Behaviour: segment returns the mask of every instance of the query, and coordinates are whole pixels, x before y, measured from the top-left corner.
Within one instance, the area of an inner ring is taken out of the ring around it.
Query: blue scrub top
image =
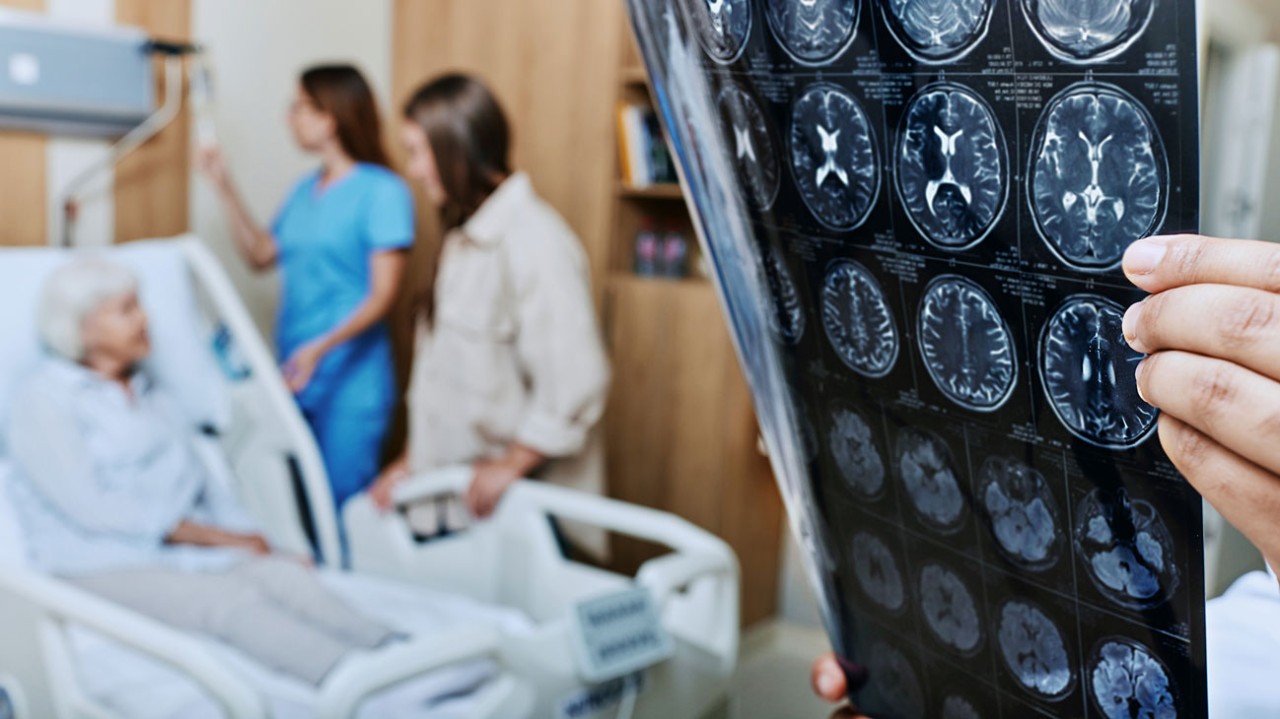
[[[376,252],[409,248],[414,241],[415,221],[411,192],[402,179],[390,170],[376,165],[360,163],[344,177],[321,189],[319,172],[307,175],[294,188],[271,226],[278,246],[283,289],[276,334],[281,360],[287,360],[298,347],[331,331],[348,318],[369,294],[371,257]],[[309,385],[297,397],[304,411],[325,411],[334,407],[349,410],[385,410],[394,405],[396,389],[389,331],[384,323],[380,323],[330,352],[321,362]]]

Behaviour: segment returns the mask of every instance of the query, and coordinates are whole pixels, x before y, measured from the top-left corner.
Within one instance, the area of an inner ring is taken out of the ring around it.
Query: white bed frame
[[[321,687],[321,719],[345,719],[363,698],[406,677],[466,659],[492,657],[506,670],[476,717],[555,717],[559,701],[588,687],[576,675],[568,616],[577,600],[638,584],[649,588],[662,607],[664,625],[678,641],[676,657],[648,670],[637,716],[698,717],[722,704],[736,662],[738,630],[738,572],[735,558],[723,542],[672,515],[529,482],[511,489],[495,518],[446,540],[417,545],[399,515],[379,516],[363,497],[348,504],[347,529],[355,570],[392,576],[480,601],[522,608],[538,625],[532,636],[508,637],[493,630],[463,627],[428,646],[410,643],[343,666]],[[164,241],[182,254],[212,330],[216,322],[226,327],[251,376],[227,383],[234,420],[218,440],[230,463],[238,493],[278,549],[314,554],[304,526],[309,521],[319,554],[328,561],[340,556],[338,522],[320,455],[266,345],[216,258],[193,236]],[[102,600],[55,579],[0,562],[0,688],[7,692],[18,719],[120,719],[85,697],[78,687],[66,632],[69,625],[89,628],[180,670],[205,689],[230,718],[267,718],[267,702],[246,678],[216,659],[203,640]],[[672,546],[675,552],[647,563],[634,580],[561,559],[545,517],[549,513]],[[396,498],[403,503],[462,491],[469,478],[463,469],[406,482]],[[308,498],[309,516],[302,516],[294,489],[295,473]]]

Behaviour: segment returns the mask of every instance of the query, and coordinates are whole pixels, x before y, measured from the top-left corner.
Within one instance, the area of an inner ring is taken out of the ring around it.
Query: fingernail
[[[1142,387],[1141,379],[1147,360],[1143,359],[1135,368],[1135,380],[1138,394],[1142,401],[1151,404],[1144,395]]]
[[[825,697],[829,697],[838,691],[838,686],[839,678],[832,672],[827,671],[820,674],[817,681],[819,692]]]
[[[1122,322],[1122,331],[1125,339],[1129,346],[1139,352],[1144,351],[1138,348],[1137,327],[1145,303],[1145,299],[1129,307],[1124,314]]]
[[[1123,268],[1125,273],[1129,275],[1146,275],[1153,272],[1165,254],[1166,250],[1164,243],[1147,239],[1134,242],[1126,251],[1123,260]]]

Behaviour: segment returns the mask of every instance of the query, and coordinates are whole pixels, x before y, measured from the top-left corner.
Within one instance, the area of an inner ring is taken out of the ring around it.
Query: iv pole
[[[192,94],[208,95],[211,90],[207,72],[200,60],[203,49],[197,45],[173,43],[151,40],[145,48],[148,52],[165,55],[164,69],[165,95],[163,105],[142,123],[126,134],[110,147],[106,156],[81,172],[67,186],[62,195],[63,220],[60,246],[68,248],[74,246],[75,226],[78,210],[78,197],[92,179],[105,170],[115,166],[118,162],[164,130],[177,118],[183,103],[183,56],[193,55],[193,63],[201,63],[193,68]]]

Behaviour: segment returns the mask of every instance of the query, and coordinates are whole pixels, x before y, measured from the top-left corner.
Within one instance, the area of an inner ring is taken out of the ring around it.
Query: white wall
[[[286,127],[286,110],[296,88],[298,73],[311,63],[334,61],[351,62],[363,70],[384,104],[384,116],[391,84],[392,0],[193,0],[193,35],[210,50],[216,91],[216,116],[221,146],[245,199],[259,222],[268,223],[294,182],[316,164],[296,149]],[[224,262],[263,331],[270,337],[279,286],[275,276],[251,276],[236,254],[231,235],[215,193],[203,178],[195,177],[191,186],[191,221],[193,231],[202,236]]]
[[[53,136],[46,145],[46,180],[49,241],[53,245],[61,240],[63,222],[63,203],[65,190],[80,173],[106,157],[110,142]],[[80,194],[78,220],[75,226],[74,242],[80,246],[101,246],[111,243],[114,233],[113,171],[109,169],[99,174]],[[48,0],[45,13],[55,18],[84,25],[108,25],[113,23],[115,15],[115,0]]]

